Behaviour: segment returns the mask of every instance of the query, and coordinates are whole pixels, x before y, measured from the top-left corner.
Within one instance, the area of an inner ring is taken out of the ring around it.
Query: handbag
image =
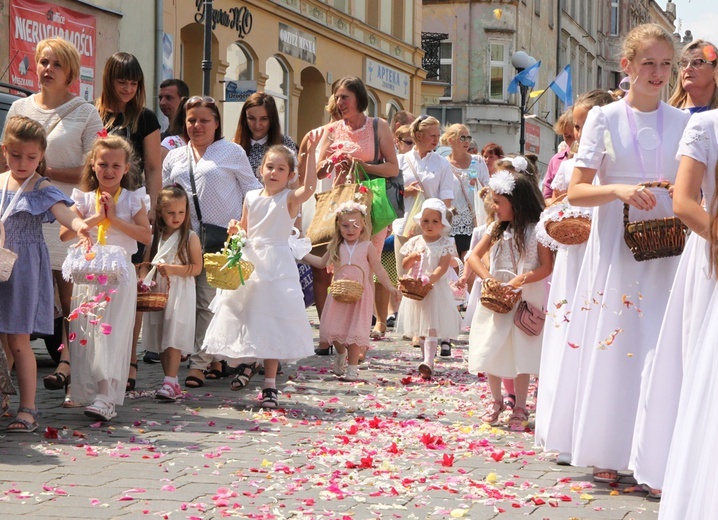
[[[371,215],[372,229],[372,235],[375,235],[386,228],[397,218],[396,214],[387,197],[385,178],[380,178],[370,179],[363,167],[360,163],[355,161],[353,164],[355,177],[358,184],[365,186],[368,190],[372,192]]]
[[[200,231],[199,236],[202,248],[202,253],[217,253],[223,248],[228,236],[226,227],[219,226],[212,224],[202,222],[202,216],[198,199],[196,186],[193,171],[193,160],[191,153],[190,145],[187,145],[187,153],[189,168],[189,174],[192,192],[192,196],[196,213],[200,226]]]
[[[518,306],[514,315],[514,323],[521,331],[530,336],[539,336],[542,332],[545,322],[545,312],[522,298],[519,302]],[[517,268],[513,251],[513,244],[511,244],[511,256],[513,265],[515,270],[520,273],[523,269],[523,258]]]
[[[345,202],[358,202],[365,205],[369,208],[372,202],[372,192],[365,187],[354,183],[344,183],[334,186],[331,190],[324,192],[315,194],[316,202],[315,213],[305,235],[311,240],[312,246],[327,245],[335,233],[336,210],[338,206]]]
[[[386,178],[368,174],[370,179],[385,179],[386,191],[387,198],[392,207],[397,218],[401,218],[405,215],[404,182],[402,173],[400,170],[398,175],[390,178]],[[381,164],[386,161],[379,158],[380,152],[378,129],[378,118],[374,118],[373,122],[374,142],[375,151],[374,160],[367,164]]]
[[[427,196],[426,191],[417,172],[411,162],[407,159],[407,163],[410,167],[421,188],[421,192],[417,194],[416,198],[413,205],[406,218],[404,229],[402,234],[406,239],[416,235],[420,227],[414,220],[415,215],[419,213]]]

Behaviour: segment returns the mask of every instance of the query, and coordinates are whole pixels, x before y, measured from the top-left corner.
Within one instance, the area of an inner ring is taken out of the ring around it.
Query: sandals
[[[273,388],[265,388],[262,392],[262,398],[261,407],[266,408],[273,409],[278,407],[278,393],[277,389]]]
[[[384,338],[386,334],[386,328],[387,330],[386,324],[381,322],[376,322],[374,329],[370,333],[370,339],[375,340],[379,340]]]
[[[333,350],[333,345],[329,345],[328,347],[324,348],[318,348],[314,350],[315,354],[315,355],[322,356],[327,356],[332,354]]]
[[[199,388],[205,385],[204,375],[203,371],[200,369],[190,369],[190,372],[194,370],[203,376],[202,378],[192,375],[188,375],[185,379],[184,383],[186,388]]]
[[[237,374],[232,380],[230,386],[231,390],[236,391],[240,390],[246,387],[251,379],[258,371],[258,366],[256,362],[251,364],[240,364],[237,368]]]
[[[511,409],[512,411],[515,406],[516,402],[516,398],[514,394],[507,394],[504,398],[504,403],[507,409]]]
[[[218,380],[225,376],[224,375],[220,363],[220,368],[212,368],[211,364],[210,367],[206,372],[205,370],[205,379],[210,380]]]
[[[481,420],[485,423],[493,426],[499,422],[499,418],[501,414],[506,409],[503,401],[497,400],[493,400],[491,406],[491,408],[487,409],[485,413],[481,416]]]
[[[6,433],[32,433],[40,426],[37,420],[39,417],[39,411],[36,409],[32,409],[25,407],[18,407],[18,413],[25,413],[31,415],[33,419],[32,421],[25,420],[17,416],[10,422],[6,428]],[[17,427],[12,427],[15,425],[20,425]]]
[[[642,488],[647,494],[647,498],[653,500],[658,500],[660,501],[662,497],[662,490],[652,488],[646,484],[642,484]]]
[[[71,375],[66,375],[60,372],[56,371],[54,373],[44,377],[43,380],[44,387],[49,390],[59,390],[64,388],[66,393],[71,380]],[[66,360],[60,360],[58,363],[58,368],[60,364],[65,364],[70,366],[70,362]]]
[[[524,431],[525,427],[528,422],[528,416],[525,408],[519,407],[514,407],[508,423],[510,430],[515,431]]]
[[[451,342],[447,340],[445,340],[440,342],[440,356],[443,357],[449,357],[451,356],[451,352],[452,346]]]
[[[600,468],[594,467],[593,472],[593,480],[596,482],[612,484],[618,482],[620,476],[616,470]],[[607,476],[598,476],[600,475],[609,475]]]
[[[136,377],[134,378],[129,378],[128,376],[126,387],[126,392],[133,391],[135,390],[136,384]],[[135,369],[137,372],[138,368],[138,364],[136,363],[130,363],[130,367]]]
[[[117,416],[114,404],[108,403],[101,399],[95,399],[92,405],[86,407],[84,413],[85,416],[101,421],[106,422]]]

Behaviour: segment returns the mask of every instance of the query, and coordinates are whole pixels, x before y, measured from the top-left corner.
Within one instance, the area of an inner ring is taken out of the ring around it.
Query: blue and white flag
[[[569,63],[558,75],[549,86],[563,103],[567,107],[573,105],[572,79],[571,68]]]
[[[538,78],[539,68],[541,64],[540,60],[533,65],[518,73],[512,80],[508,88],[508,92],[514,94],[519,92],[519,84],[529,87],[534,87]]]

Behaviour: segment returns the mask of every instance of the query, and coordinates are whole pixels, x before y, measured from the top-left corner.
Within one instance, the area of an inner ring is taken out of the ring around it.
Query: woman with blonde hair
[[[80,54],[73,44],[61,38],[50,38],[38,42],[35,52],[36,71],[40,90],[35,94],[15,101],[9,110],[8,118],[18,115],[25,116],[41,124],[47,134],[46,169],[44,175],[69,198],[79,182],[85,156],[90,150],[103,126],[97,111],[93,105],[71,92],[79,78],[80,68]],[[59,239],[60,223],[44,224],[43,232],[49,251],[54,280],[57,287],[63,316],[67,317],[71,311],[72,283],[64,280],[61,273],[62,264],[67,254],[67,245]],[[71,405],[68,389],[70,381],[70,359],[69,348],[65,348],[60,353],[60,361],[55,372],[42,380],[45,388],[52,390],[65,389],[66,395],[65,405]],[[63,336],[63,343],[69,347],[69,342]]]
[[[717,63],[716,48],[711,42],[700,39],[694,41],[685,47],[678,62],[679,80],[670,99],[669,104],[692,114],[718,108],[718,93],[716,73],[716,67]]]

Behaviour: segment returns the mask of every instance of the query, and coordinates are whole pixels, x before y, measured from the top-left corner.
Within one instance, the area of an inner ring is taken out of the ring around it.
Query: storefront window
[[[388,122],[391,122],[395,114],[401,110],[399,106],[393,101],[389,101],[386,106],[386,118]]]
[[[270,57],[266,63],[266,73],[268,76],[265,87],[265,92],[273,96],[275,99],[281,125],[282,133],[286,133],[289,126],[288,118],[289,112],[288,102],[289,100],[289,76],[287,68],[280,60],[275,57]]]
[[[229,80],[242,81],[248,81],[253,79],[254,75],[254,63],[251,55],[241,44],[233,43],[228,46],[226,55],[228,64],[226,71],[226,77]],[[243,104],[243,102],[224,102],[222,109],[222,115],[225,128],[227,128],[226,135],[233,136]]]
[[[372,117],[376,117],[378,114],[378,107],[377,102],[375,98],[372,93],[368,92],[368,106],[365,112],[367,116]]]

